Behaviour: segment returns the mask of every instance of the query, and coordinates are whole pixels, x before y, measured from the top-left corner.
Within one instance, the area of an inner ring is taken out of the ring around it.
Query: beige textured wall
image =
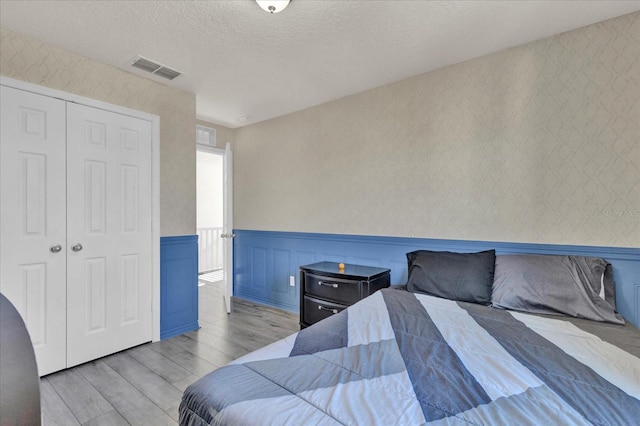
[[[160,119],[160,200],[161,236],[195,234],[196,226],[195,155],[195,95],[154,82],[6,29],[0,29],[0,75],[56,89],[157,115]]]
[[[234,149],[235,228],[248,229],[402,236],[479,240],[640,247],[640,13],[635,13],[442,69],[276,119],[236,130]]]

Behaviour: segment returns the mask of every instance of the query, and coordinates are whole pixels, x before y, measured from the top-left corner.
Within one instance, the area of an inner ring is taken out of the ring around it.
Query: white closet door
[[[86,106],[69,103],[67,119],[67,170],[68,261],[67,300],[68,344],[67,367],[73,366],[151,340],[152,336],[151,311],[152,302],[151,145],[151,122]]]
[[[60,100],[7,87],[0,86],[1,137],[0,142],[0,290],[16,307],[26,324],[34,347],[40,376],[65,368],[66,364],[66,237],[65,190],[66,186],[65,167],[65,102]]]

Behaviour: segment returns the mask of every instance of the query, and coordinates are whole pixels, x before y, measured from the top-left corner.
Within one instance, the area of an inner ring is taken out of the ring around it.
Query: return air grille
[[[153,74],[167,79],[172,80],[183,74],[176,70],[170,68],[161,64],[144,57],[139,56],[134,59],[131,65],[134,67]]]

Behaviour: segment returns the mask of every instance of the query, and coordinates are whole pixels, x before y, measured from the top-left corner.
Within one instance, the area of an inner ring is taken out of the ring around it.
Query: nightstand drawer
[[[360,283],[358,280],[351,280],[311,274],[305,272],[304,287],[304,293],[310,295],[348,305],[355,303],[361,298]]]
[[[304,299],[304,316],[303,321],[308,324],[313,324],[319,321],[337,313],[345,309],[346,306],[305,296]]]
[[[333,262],[318,262],[313,264],[300,266],[300,324],[301,328],[307,327],[325,318],[350,306],[378,290],[390,286],[390,269],[383,268]]]

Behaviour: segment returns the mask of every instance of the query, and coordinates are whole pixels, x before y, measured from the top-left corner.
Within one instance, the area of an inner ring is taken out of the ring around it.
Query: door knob
[[[58,253],[62,250],[62,246],[60,244],[57,244],[50,246],[49,250],[53,253]]]
[[[80,243],[76,243],[71,247],[72,251],[77,252],[81,251],[83,248],[83,247]]]

